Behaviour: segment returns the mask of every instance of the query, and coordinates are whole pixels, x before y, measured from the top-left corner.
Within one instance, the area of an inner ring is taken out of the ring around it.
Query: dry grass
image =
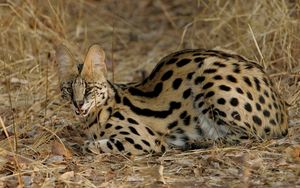
[[[300,102],[299,98],[300,46],[300,2],[296,0],[252,1],[232,0],[228,1],[180,0],[169,1],[163,0],[124,1],[110,0],[94,1],[50,0],[46,1],[30,0],[1,0],[0,5],[0,105],[0,187],[14,187],[18,186],[33,187],[191,187],[201,186],[206,187],[293,187],[300,186],[299,145],[300,139]],[[291,105],[290,110],[290,130],[288,139],[273,141],[256,144],[222,148],[217,146],[209,149],[186,152],[171,151],[162,156],[150,156],[130,158],[105,154],[83,156],[75,149],[65,149],[61,142],[68,148],[75,143],[81,143],[83,139],[76,129],[76,120],[69,108],[61,104],[58,86],[54,56],[54,46],[61,42],[65,42],[80,60],[90,44],[99,43],[105,48],[108,59],[108,66],[115,65],[114,80],[124,82],[136,80],[148,73],[159,59],[170,52],[185,48],[209,48],[220,47],[233,50],[263,64],[274,80],[277,87]]]

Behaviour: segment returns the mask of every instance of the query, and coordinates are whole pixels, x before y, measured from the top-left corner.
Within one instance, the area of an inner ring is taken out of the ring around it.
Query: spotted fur
[[[106,78],[105,54],[98,45],[94,45],[89,49],[82,68],[78,70],[75,62],[66,47],[60,46],[57,50],[57,58],[63,98],[69,101],[76,114],[83,118],[83,128],[88,137],[85,147],[92,151],[97,150],[103,152],[132,154],[137,155],[149,153],[160,153],[171,147],[186,149],[194,147],[203,147],[206,140],[226,142],[230,144],[237,143],[244,139],[254,139],[258,140],[285,137],[288,132],[288,118],[286,105],[273,86],[271,81],[261,66],[238,55],[216,50],[185,50],[173,53],[163,58],[149,76],[144,80],[137,84],[120,85],[109,82]]]

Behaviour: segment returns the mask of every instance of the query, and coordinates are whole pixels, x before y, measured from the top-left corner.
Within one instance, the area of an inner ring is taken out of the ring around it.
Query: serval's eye
[[[72,92],[72,88],[71,87],[67,87],[69,88],[66,88],[66,92],[69,94],[73,93]]]
[[[63,87],[61,90],[63,94],[67,95],[71,95],[72,93],[72,88],[70,87]]]

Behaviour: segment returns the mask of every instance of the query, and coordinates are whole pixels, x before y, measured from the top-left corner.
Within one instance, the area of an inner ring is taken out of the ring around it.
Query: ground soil
[[[266,0],[256,1],[228,0],[209,1],[203,0],[143,0],[139,1],[95,0],[50,0],[46,1],[30,0],[0,0],[0,159],[0,187],[162,187],[300,187],[300,102],[299,98],[300,46],[300,1],[294,0],[270,1]],[[211,148],[184,152],[176,150],[169,151],[162,156],[143,156],[130,158],[120,155],[101,154],[95,155],[91,154],[83,155],[77,147],[85,140],[77,126],[78,121],[68,106],[62,103],[58,84],[57,65],[55,59],[55,47],[62,42],[66,45],[80,62],[89,46],[94,43],[99,43],[106,52],[110,80],[117,82],[131,82],[140,80],[147,76],[162,57],[177,50],[189,48],[220,48],[234,51],[261,64],[274,82],[277,89],[289,104],[290,125],[288,137],[280,140],[266,141],[262,143],[248,143],[231,147],[217,145]]]

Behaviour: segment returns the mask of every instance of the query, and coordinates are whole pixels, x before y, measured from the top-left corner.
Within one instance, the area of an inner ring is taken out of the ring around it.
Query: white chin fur
[[[79,110],[72,105],[72,108],[75,113],[77,116],[86,117],[89,113],[91,109],[92,109],[94,105],[93,104],[88,107],[90,108],[84,109]]]

